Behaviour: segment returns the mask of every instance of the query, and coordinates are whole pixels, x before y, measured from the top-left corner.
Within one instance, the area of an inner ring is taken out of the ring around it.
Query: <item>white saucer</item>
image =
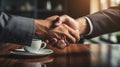
[[[27,52],[23,49],[14,49],[16,50],[12,50],[10,53],[12,54],[19,55],[32,56],[41,56],[48,55],[53,53],[53,50],[49,49],[40,49],[40,50],[37,54],[33,53],[29,53]]]

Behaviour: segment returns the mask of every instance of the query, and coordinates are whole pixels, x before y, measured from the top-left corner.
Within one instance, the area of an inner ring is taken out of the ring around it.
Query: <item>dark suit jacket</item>
[[[115,32],[116,31],[120,31],[120,7],[112,7],[114,8],[105,9],[107,10],[100,11],[96,13],[89,15],[88,16],[92,22],[93,26],[93,30],[92,34],[88,36],[89,38],[101,35],[107,33]]]
[[[0,42],[4,42],[15,43],[25,45],[30,45],[32,39],[34,35],[34,19],[22,17],[17,16],[9,15],[3,12],[0,12]]]

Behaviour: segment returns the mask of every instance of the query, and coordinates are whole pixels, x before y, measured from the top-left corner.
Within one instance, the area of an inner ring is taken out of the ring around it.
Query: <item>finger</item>
[[[65,18],[62,16],[59,17],[55,20],[57,20],[54,25],[57,26],[58,26],[65,22],[66,18]]]
[[[58,48],[62,49],[66,47],[67,45],[64,40],[59,40],[56,44]]]
[[[50,40],[48,44],[50,44],[51,46],[55,46],[53,45],[57,43],[57,40],[53,38],[53,39]]]
[[[77,36],[76,33],[72,33],[72,34],[69,32],[75,32],[75,30],[74,30],[67,25],[66,24],[62,24],[62,26],[59,26],[58,29],[53,30],[57,32],[55,34],[56,38],[63,39],[63,35],[64,37],[65,35],[64,40],[65,38],[67,42],[68,41],[70,43],[75,43],[79,38],[78,34]],[[64,27],[64,28],[63,29],[63,27]],[[59,30],[61,31],[58,31]]]
[[[74,37],[71,35],[67,33],[63,34],[66,36],[66,40],[70,43],[75,43],[76,41],[75,37]]]
[[[62,24],[62,23],[66,24],[75,30],[78,29],[77,22],[72,18],[66,15],[62,15],[64,16],[57,17],[59,18],[58,22],[55,23],[56,26],[58,26]]]
[[[48,45],[49,41],[49,40],[45,40],[45,41]]]
[[[45,40],[46,43],[51,45],[55,45],[53,44],[57,43],[58,39],[57,41],[57,38],[53,38],[50,40]]]
[[[52,28],[56,27],[55,23],[58,23],[59,19],[58,17],[60,16],[54,15],[56,16],[52,16],[45,19],[52,22],[51,28]]]
[[[57,43],[58,39],[57,41],[57,38],[52,38],[51,45],[55,45],[53,44]]]
[[[76,37],[76,41],[79,41],[80,40],[80,36],[79,33],[80,35],[79,31],[76,31],[72,29],[69,27],[68,26],[69,30],[69,32],[75,39]]]
[[[47,18],[45,19],[47,20],[54,20],[58,18],[60,16],[56,15],[53,15],[55,16],[51,16]]]
[[[67,39],[69,36],[69,40],[74,42],[79,41],[80,38],[79,33],[78,31],[74,30],[68,26],[66,25],[63,26],[66,27],[68,30],[68,34],[65,35],[68,36]]]
[[[77,40],[75,41],[79,41],[80,40],[80,36],[78,32],[75,32],[69,31],[72,36]]]
[[[53,40],[56,44],[57,40],[58,42],[57,38],[53,38]]]
[[[70,43],[75,43],[76,42],[76,38],[70,34],[70,33],[66,31],[66,32],[61,33],[63,32],[59,32],[53,33],[53,35],[51,36],[53,36],[59,40],[63,39],[69,42]],[[63,26],[65,27],[67,25]],[[68,30],[70,30],[69,28]],[[74,35],[76,35],[75,33]],[[68,27],[66,27],[66,28],[67,28]],[[52,38],[53,37],[51,37],[51,38]],[[50,40],[50,42],[51,42],[51,41]]]

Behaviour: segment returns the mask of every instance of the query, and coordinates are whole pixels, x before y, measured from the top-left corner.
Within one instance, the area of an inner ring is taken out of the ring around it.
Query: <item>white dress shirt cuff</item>
[[[88,22],[90,29],[88,34],[86,35],[88,35],[92,34],[93,30],[93,25],[91,20],[87,17],[84,18],[88,21]]]

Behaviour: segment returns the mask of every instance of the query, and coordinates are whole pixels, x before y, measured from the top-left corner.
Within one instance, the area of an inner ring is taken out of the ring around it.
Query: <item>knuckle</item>
[[[64,15],[64,17],[69,18],[69,16],[68,15]]]
[[[65,15],[62,16],[68,17],[69,16],[65,14]]]
[[[74,37],[71,41],[71,43],[75,43],[76,41],[76,39]]]

